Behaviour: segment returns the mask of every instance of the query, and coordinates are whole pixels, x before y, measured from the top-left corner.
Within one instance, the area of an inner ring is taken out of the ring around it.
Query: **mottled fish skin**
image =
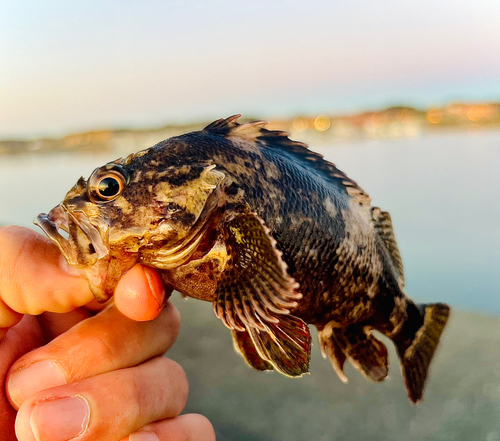
[[[369,379],[381,382],[387,375],[387,349],[371,332],[377,330],[394,340],[401,361],[404,380],[411,402],[417,402],[421,399],[429,365],[448,317],[449,307],[442,304],[416,305],[404,294],[404,273],[389,214],[371,206],[369,196],[341,171],[299,142],[291,141],[285,133],[266,130],[262,122],[239,124],[235,116],[211,124],[202,130],[175,137],[98,169],[87,182],[82,178],[68,194],[64,202],[46,215],[40,215],[37,222],[59,246],[70,263],[81,270],[97,297],[104,300],[111,295],[120,275],[137,262],[157,268],[166,283],[186,295],[213,302],[216,315],[232,330],[234,346],[250,366],[260,370],[274,369],[288,376],[299,376],[308,371],[311,341],[306,323],[316,325],[323,354],[328,357],[340,378],[346,381],[342,366],[347,359]],[[96,200],[100,176],[118,176],[121,187],[118,194],[106,200]],[[59,226],[70,230],[70,242],[65,241],[56,231]]]
[[[346,185],[341,182],[351,181],[339,170],[336,185],[302,160],[289,154],[287,150],[267,146],[268,141],[265,136],[256,140],[249,127],[248,133],[238,133],[241,138],[232,137],[226,138],[229,128],[213,133],[208,131],[183,135],[160,143],[145,156],[153,166],[161,161],[166,153],[180,163],[187,164],[213,160],[218,169],[228,173],[235,185],[229,185],[226,191],[231,197],[233,189],[237,189],[237,200],[243,200],[263,219],[277,241],[290,274],[300,285],[300,291],[305,296],[293,313],[310,324],[325,325],[332,320],[347,324],[365,320],[374,314],[373,302],[380,290],[379,285],[397,285],[396,276],[390,272],[390,263],[383,264],[388,258],[381,248],[373,229],[365,218],[366,207],[360,207],[357,199],[369,201],[366,195],[357,198],[349,195]],[[395,296],[402,297],[401,290],[391,290]],[[289,140],[276,137],[272,142]],[[260,127],[251,127],[260,132]],[[312,156],[320,161],[320,156]]]

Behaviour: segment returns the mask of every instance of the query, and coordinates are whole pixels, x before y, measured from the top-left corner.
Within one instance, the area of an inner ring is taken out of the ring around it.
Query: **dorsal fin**
[[[282,151],[304,163],[320,173],[329,180],[339,183],[344,187],[348,195],[352,197],[354,201],[365,208],[369,209],[371,200],[367,193],[353,180],[340,170],[332,163],[324,159],[323,155],[310,150],[307,145],[301,142],[291,140],[288,133],[283,131],[269,130],[265,128],[266,122],[261,121],[257,121],[241,124],[237,122],[238,118],[242,115],[234,115],[224,119],[220,119],[206,126],[203,130],[214,134],[222,135],[228,138],[238,138],[244,141],[255,142],[257,141],[269,148]],[[367,212],[368,220],[372,219]]]
[[[264,127],[266,123],[262,121],[257,121],[241,124],[236,121],[242,115],[234,115],[225,119],[220,119],[205,127],[204,131],[224,136],[229,139],[234,138],[249,142],[256,142],[272,149],[280,150],[306,164],[323,175],[326,179],[342,186],[355,203],[359,205],[368,222],[372,223],[376,232],[382,240],[393,262],[401,288],[404,288],[404,278],[403,265],[395,238],[389,213],[381,211],[378,207],[371,207],[371,198],[360,186],[332,163],[324,159],[323,155],[310,150],[306,144],[290,139],[288,133],[283,131],[269,130]]]
[[[393,229],[390,213],[381,211],[381,209],[377,207],[373,207],[371,210],[373,224],[376,232],[383,242],[392,259],[395,268],[398,274],[398,281],[402,289],[405,283],[404,276],[404,271],[403,264],[395,237]]]
[[[212,133],[216,134],[227,135],[231,129],[241,125],[236,121],[242,116],[239,114],[226,118],[222,118],[217,120],[206,126],[203,130]]]

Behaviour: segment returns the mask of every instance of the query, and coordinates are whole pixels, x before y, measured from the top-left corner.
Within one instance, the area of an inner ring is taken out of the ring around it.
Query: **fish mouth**
[[[90,287],[97,300],[104,301],[111,296],[103,286],[103,283],[106,279],[110,258],[108,248],[97,227],[92,224],[87,216],[81,211],[70,211],[63,204],[59,204],[47,214],[41,212],[34,221],[34,224],[40,227],[49,238],[56,244],[69,265],[79,270],[82,276],[88,279]],[[66,232],[67,238],[63,236],[60,231]]]
[[[76,263],[74,253],[70,246],[69,240],[62,236],[59,231],[60,229],[69,234],[69,228],[68,215],[66,211],[62,210],[61,205],[57,205],[49,214],[44,213],[40,213],[35,219],[33,223],[42,229],[45,234],[56,244],[67,261],[74,267]]]
[[[50,211],[49,214],[42,213],[38,215],[34,222],[35,225],[39,226],[52,241],[57,245],[69,264],[77,268],[87,266],[86,262],[82,261],[82,254],[96,254],[98,260],[108,256],[108,250],[99,232],[98,228],[91,224],[87,216],[81,211],[70,212],[64,205],[60,204]],[[87,238],[89,247],[87,253],[83,253],[81,249],[83,244],[75,239],[82,239],[81,232]],[[68,235],[68,239],[61,234],[59,230],[63,231]]]

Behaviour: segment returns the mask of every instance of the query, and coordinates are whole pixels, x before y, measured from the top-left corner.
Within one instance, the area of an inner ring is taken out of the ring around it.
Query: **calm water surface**
[[[405,265],[408,293],[417,300],[422,302],[441,300],[463,309],[500,314],[500,131],[469,133],[449,133],[410,139],[353,142],[343,145],[313,147],[359,183],[371,196],[374,204],[391,213],[397,238]],[[0,156],[0,224],[13,223],[30,226],[33,218],[40,212],[45,212],[58,203],[80,175],[88,176],[94,168],[120,155],[80,155],[67,153],[55,155]]]
[[[274,373],[263,373],[251,370],[233,350],[229,332],[214,316],[210,303],[172,298],[184,318],[180,336],[168,355],[183,366],[190,382],[190,397],[185,411],[203,413],[214,423],[218,441],[429,441],[500,441],[500,230],[500,131],[468,134],[443,134],[415,139],[354,143],[317,148],[328,158],[354,178],[372,197],[375,204],[391,212],[406,269],[408,293],[417,301],[445,301],[458,308],[490,314],[478,315],[455,310],[433,363],[423,402],[418,407],[408,404],[393,345],[387,341],[390,354],[390,374],[384,383],[375,384],[366,380],[350,366],[346,366],[349,385],[341,384],[327,361],[322,360],[317,344],[313,344],[310,374],[296,381]],[[0,223],[16,223],[29,226],[36,214],[54,207],[81,174],[86,176],[97,166],[116,158],[109,156],[64,155],[0,157]]]

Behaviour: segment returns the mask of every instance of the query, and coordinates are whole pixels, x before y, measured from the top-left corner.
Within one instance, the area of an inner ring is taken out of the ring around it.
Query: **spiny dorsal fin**
[[[240,125],[237,121],[241,116],[240,114],[237,114],[224,119],[224,118],[217,120],[206,126],[203,130],[209,132],[216,134],[226,135],[230,130]]]
[[[354,202],[365,208],[369,209],[371,200],[367,193],[362,190],[357,183],[340,170],[332,163],[324,159],[321,154],[311,151],[305,143],[291,140],[288,133],[283,131],[269,130],[264,127],[267,123],[262,121],[257,121],[241,124],[237,122],[238,118],[242,115],[234,115],[225,119],[220,119],[206,126],[203,130],[214,134],[222,135],[228,138],[237,138],[244,141],[253,142],[257,142],[269,148],[279,150],[303,163],[307,163],[310,167],[319,172],[327,179],[343,186],[349,196],[353,198]]]
[[[379,207],[373,207],[371,210],[373,224],[376,232],[383,242],[392,259],[395,268],[398,273],[398,280],[401,288],[403,288],[405,283],[404,276],[404,271],[403,264],[395,237],[390,214],[387,212],[383,212]]]

